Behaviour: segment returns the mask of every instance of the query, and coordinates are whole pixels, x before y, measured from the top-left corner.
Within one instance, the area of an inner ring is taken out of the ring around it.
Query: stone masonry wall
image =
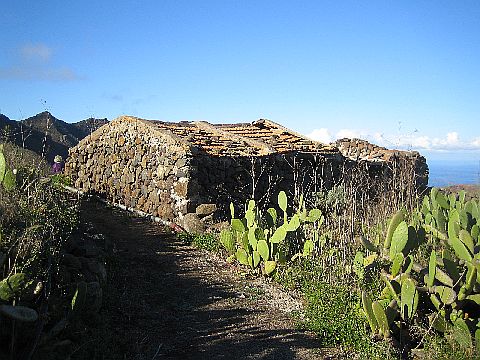
[[[345,138],[336,141],[334,144],[346,158],[356,161],[363,161],[373,163],[382,163],[386,165],[385,171],[390,174],[386,177],[393,178],[398,175],[400,169],[411,174],[402,174],[405,176],[411,176],[415,177],[415,183],[418,191],[420,192],[427,188],[429,171],[425,158],[415,151],[406,151],[392,150],[372,144],[367,141],[359,139],[351,139]]]
[[[341,177],[341,172],[345,159],[342,155],[322,154],[287,153],[253,157],[223,157],[197,156],[192,159],[191,186],[189,190],[189,196],[194,204],[207,203],[215,203],[219,209],[219,215],[228,216],[230,202],[242,209],[247,200],[254,198],[261,209],[276,205],[278,193],[282,190],[286,192],[289,198],[331,188],[336,181]]]
[[[428,172],[425,159],[419,153],[388,150],[358,139],[343,139],[334,144],[339,152],[315,153],[294,151],[257,156],[244,155],[240,156],[213,155],[191,142],[188,137],[182,137],[167,129],[159,129],[147,121],[130,117],[120,118],[101,128],[72,148],[66,166],[66,173],[71,176],[77,189],[97,193],[110,200],[167,220],[180,221],[188,214],[204,212],[206,203],[209,209],[217,208],[216,218],[227,219],[229,215],[229,205],[232,201],[241,210],[248,199],[254,198],[260,207],[266,208],[275,204],[278,191],[285,190],[290,199],[331,189],[335,185],[356,177],[362,178],[355,187],[361,192],[371,193],[373,198],[378,195],[380,182],[382,189],[394,188],[403,191],[405,183],[411,184],[410,179],[415,179],[415,185],[420,192],[427,186]]]
[[[70,149],[70,155],[66,165],[66,173],[72,177],[75,188],[100,194],[111,200],[167,220],[172,220],[180,214],[184,214],[188,212],[187,188],[190,180],[189,175],[190,171],[189,164],[191,157],[190,146],[180,139],[154,131],[141,120],[123,120],[99,129],[81,142],[77,147]]]

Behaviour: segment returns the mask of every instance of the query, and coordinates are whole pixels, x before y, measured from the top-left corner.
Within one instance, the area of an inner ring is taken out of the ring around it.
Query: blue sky
[[[62,120],[73,122],[92,116],[114,118],[122,114],[169,121],[204,120],[215,123],[252,121],[261,118],[267,118],[322,141],[330,141],[343,136],[362,137],[386,146],[418,149],[434,157],[450,156],[480,160],[480,1],[233,1],[168,1],[8,1],[3,2],[0,14],[0,112],[16,120],[47,110]]]

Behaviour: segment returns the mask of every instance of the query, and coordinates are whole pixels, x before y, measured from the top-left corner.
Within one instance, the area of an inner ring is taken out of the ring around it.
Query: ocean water
[[[480,185],[480,161],[471,159],[465,160],[436,160],[426,160],[429,167],[429,186],[441,187],[446,186],[460,184],[473,184]]]

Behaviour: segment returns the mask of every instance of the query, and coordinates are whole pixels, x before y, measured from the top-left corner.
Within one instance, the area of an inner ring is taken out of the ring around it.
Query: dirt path
[[[296,307],[296,302],[273,285],[265,285],[257,281],[245,281],[235,274],[223,260],[187,245],[164,231],[161,227],[146,220],[133,217],[119,210],[107,208],[99,203],[89,202],[84,206],[83,219],[93,224],[96,229],[110,238],[114,247],[114,254],[107,265],[109,278],[104,298],[104,305],[98,318],[91,319],[91,326],[81,336],[84,342],[71,358],[76,359],[238,359],[317,359],[325,357],[316,348],[318,343],[312,336],[296,330],[294,322],[288,314],[278,308]]]

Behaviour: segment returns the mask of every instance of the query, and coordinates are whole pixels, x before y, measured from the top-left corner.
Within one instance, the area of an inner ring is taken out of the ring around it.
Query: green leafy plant
[[[179,239],[183,241],[188,244],[194,245],[198,248],[203,249],[214,252],[218,251],[221,245],[220,244],[217,235],[210,233],[198,234],[180,233],[178,235]]]
[[[262,217],[253,199],[249,201],[243,218],[235,218],[233,203],[231,207],[231,228],[223,230],[220,235],[220,241],[229,254],[229,261],[236,260],[240,263],[254,269],[261,269],[264,274],[268,276],[272,275],[280,264],[285,264],[289,255],[286,240],[290,236],[295,236],[300,227],[305,224],[315,224],[319,226],[323,221],[323,217],[319,209],[307,210],[302,198],[297,212],[289,217],[287,212],[288,200],[285,192],[281,191],[278,195],[278,205],[283,216],[278,216],[276,208],[269,208]],[[315,244],[318,240],[318,236],[314,235],[311,239],[306,239],[301,252],[293,255],[291,259],[310,255],[315,249]]]
[[[309,283],[304,290],[308,304],[305,311],[305,319],[302,324],[302,327],[317,334],[319,339],[320,345],[330,347],[336,344],[342,344],[344,351],[353,351],[356,355],[356,359],[360,353],[365,358],[388,358],[390,354],[391,350],[388,346],[377,347],[375,343],[369,338],[365,324],[365,320],[358,306],[360,300],[356,292],[352,292],[350,286],[341,284],[335,285],[327,284],[321,281]],[[380,306],[373,306],[378,309],[384,309]]]
[[[0,281],[0,299],[5,301],[9,301],[13,299],[20,294],[20,292],[26,288],[27,281],[25,273],[17,273],[9,276]]]
[[[0,144],[0,182],[3,186],[5,190],[9,191],[13,190],[16,186],[16,175],[17,171],[16,169],[12,169],[7,165],[5,157],[3,151],[3,144]]]
[[[385,286],[378,300],[373,302],[365,292],[362,296],[364,312],[373,333],[380,333],[386,337],[392,335],[400,339],[405,329],[424,323],[429,324],[429,328],[446,335],[467,351],[480,341],[480,279],[477,275],[480,270],[480,240],[479,236],[480,216],[480,202],[473,199],[465,201],[465,193],[447,195],[433,188],[430,194],[424,198],[420,209],[412,213],[408,220],[405,211],[398,211],[390,220],[383,247],[377,249],[367,240],[363,241],[366,251],[376,253],[376,261],[383,265],[381,275]],[[423,256],[424,249],[429,249],[429,256]],[[364,257],[362,253],[355,258],[357,259]],[[383,321],[387,318],[388,327]]]
[[[60,174],[55,174],[51,176],[51,183],[55,186],[72,186],[72,182],[69,176],[65,175],[66,174],[58,173]]]
[[[62,249],[77,224],[78,218],[78,198],[73,198],[61,188],[52,185],[45,162],[35,154],[8,143],[0,145],[0,323],[4,323],[4,318],[8,318],[11,325],[9,342],[5,337],[5,332],[0,333],[0,353],[8,353],[11,358],[16,358],[20,348],[33,352],[41,334],[24,331],[26,326],[17,324],[21,322],[32,322],[39,318],[46,318],[46,306],[54,293],[57,298],[66,297],[66,286],[59,275],[59,267]],[[49,313],[49,318],[54,320],[53,313]],[[70,299],[65,299],[65,305]]]

